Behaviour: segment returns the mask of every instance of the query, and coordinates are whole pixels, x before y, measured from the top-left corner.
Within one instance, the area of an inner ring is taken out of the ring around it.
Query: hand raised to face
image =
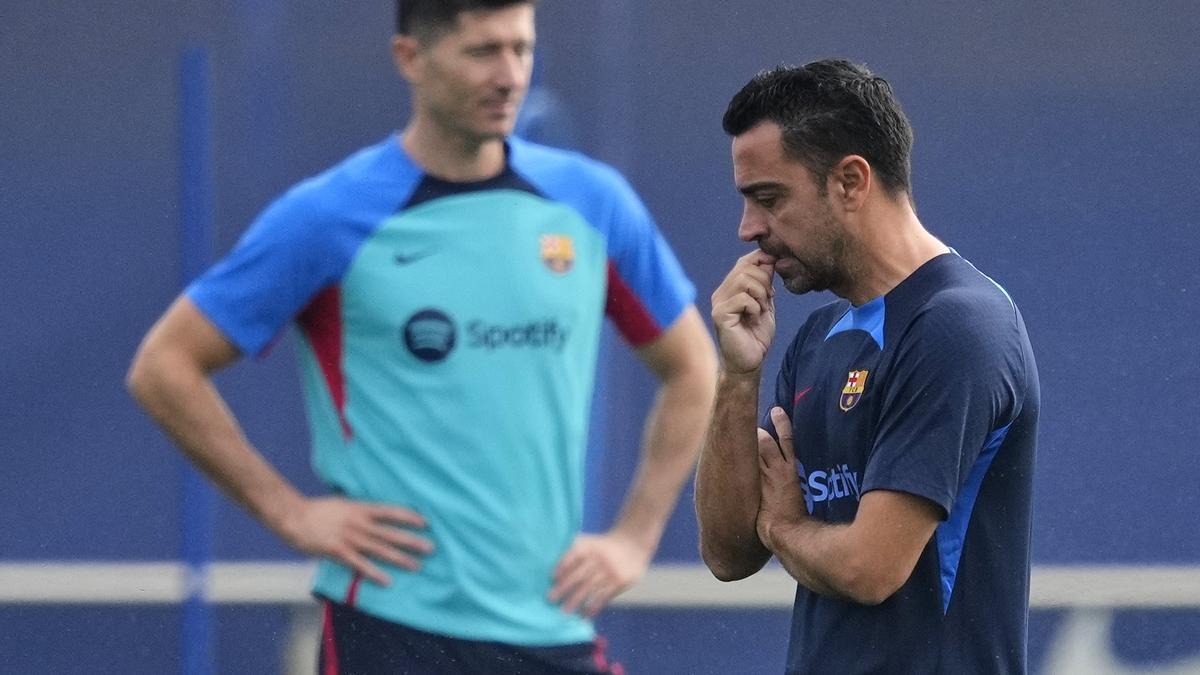
[[[760,368],[775,335],[775,316],[773,283],[775,258],[759,250],[755,250],[739,258],[732,269],[712,295],[712,318],[719,345],[725,372],[740,374],[751,372]]]

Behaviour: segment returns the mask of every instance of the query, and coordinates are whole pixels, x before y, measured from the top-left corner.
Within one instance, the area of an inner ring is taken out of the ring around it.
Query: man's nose
[[[498,87],[508,90],[522,90],[527,87],[530,74],[528,59],[520,54],[510,51],[506,51],[501,55],[494,74],[494,81]]]
[[[737,232],[740,239],[746,242],[753,242],[766,235],[767,231],[762,219],[756,215],[748,205],[743,209],[742,217]]]

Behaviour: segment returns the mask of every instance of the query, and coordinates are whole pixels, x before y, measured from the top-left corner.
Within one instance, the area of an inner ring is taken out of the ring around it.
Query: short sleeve
[[[906,492],[929,499],[949,514],[959,491],[988,442],[990,434],[1011,422],[1018,407],[1018,383],[1022,366],[1021,355],[1012,326],[972,311],[969,307],[943,305],[929,309],[916,318],[903,338],[883,395],[880,418],[863,479],[863,491],[882,489]]]
[[[607,291],[605,311],[627,342],[635,346],[647,344],[661,335],[694,301],[695,289],[643,203],[627,180],[614,168],[580,154],[553,149],[510,138],[510,160],[515,170],[547,197],[576,209],[604,237],[607,257]]]
[[[608,215],[609,285],[605,311],[618,327],[625,339],[636,346],[650,342],[667,329],[694,300],[695,289],[643,203],[628,183],[618,175],[611,176],[611,204]]]
[[[321,228],[320,208],[298,188],[278,199],[259,216],[229,253],[188,287],[184,292],[243,354],[258,355],[322,288],[335,282],[345,265],[322,238],[331,228]]]

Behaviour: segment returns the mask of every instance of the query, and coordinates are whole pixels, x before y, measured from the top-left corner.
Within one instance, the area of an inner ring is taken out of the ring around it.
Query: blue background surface
[[[552,95],[550,135],[620,167],[642,194],[699,289],[699,308],[745,246],[734,235],[740,212],[720,117],[730,96],[760,68],[839,54],[867,64],[892,81],[915,126],[914,184],[919,214],[929,228],[1008,289],[1025,314],[1042,372],[1044,410],[1036,490],[1034,561],[1041,564],[1199,563],[1195,513],[1200,501],[1195,390],[1200,309],[1200,199],[1194,185],[1200,144],[1199,16],[1189,2],[1157,2],[1153,10],[1112,0],[958,6],[924,0],[899,8],[783,2],[644,3],[608,1],[544,3],[539,19],[539,80]],[[393,4],[228,0],[206,3],[126,0],[108,3],[0,3],[0,462],[0,562],[47,560],[169,560],[179,557],[179,455],[127,398],[121,379],[139,340],[179,289],[178,80],[180,50],[204,45],[212,56],[215,251],[226,252],[258,210],[290,185],[403,125],[408,102],[388,58]],[[170,672],[178,651],[177,609],[0,607],[0,672],[94,672],[81,664],[106,664],[105,672]],[[616,654],[637,672],[775,672],[782,663],[787,612],[682,612],[619,610],[601,621]],[[220,374],[218,383],[259,449],[305,490],[315,493],[290,338],[267,357]],[[621,501],[654,382],[618,343],[606,350],[597,434],[604,452],[592,458],[589,523],[606,523]],[[269,672],[286,617],[280,608],[219,609],[219,652],[223,672]],[[1187,656],[1200,640],[1194,615],[1147,612],[1122,616],[1115,648],[1139,662]],[[218,506],[215,545],[221,560],[297,559],[245,515],[223,499]],[[657,560],[699,562],[689,495],[674,516]],[[780,341],[827,297],[802,297],[780,302]],[[1038,654],[1059,615],[1044,611],[1034,618],[1032,651]]]

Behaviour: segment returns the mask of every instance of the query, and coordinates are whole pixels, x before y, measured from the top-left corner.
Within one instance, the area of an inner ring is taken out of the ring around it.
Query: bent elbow
[[[769,554],[761,560],[753,559],[746,555],[739,556],[728,550],[715,551],[712,545],[702,543],[700,552],[702,560],[716,579],[723,582],[729,582],[741,580],[751,576],[760,570],[769,558]]]
[[[742,566],[737,566],[731,565],[724,561],[719,560],[715,560],[705,556],[704,559],[705,564],[716,579],[722,582],[728,582],[737,581],[751,576],[754,572]]]
[[[150,388],[150,369],[147,364],[144,353],[139,351],[132,361],[125,375],[124,384],[126,390],[132,398],[139,402],[143,400]]]
[[[843,585],[844,594],[852,601],[864,605],[873,606],[881,604],[896,593],[904,584],[907,580],[907,575],[902,576],[889,571],[858,569],[850,572]]]
[[[143,407],[147,406],[164,386],[166,377],[172,371],[173,363],[168,352],[151,347],[142,346],[135,355],[126,373],[124,380],[125,389],[134,400]]]

